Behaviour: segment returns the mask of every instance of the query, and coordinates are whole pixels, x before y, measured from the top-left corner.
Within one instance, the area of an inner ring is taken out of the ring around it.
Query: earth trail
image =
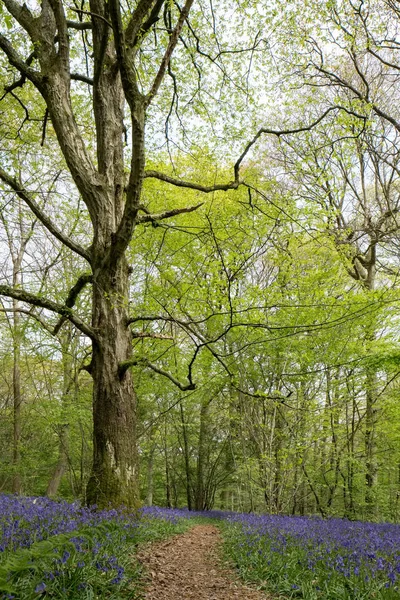
[[[219,557],[218,548],[221,543],[220,534],[216,527],[209,525],[199,525],[182,534],[161,542],[155,543],[148,547],[139,554],[139,558],[147,573],[147,586],[144,596],[145,600],[272,600],[272,597],[252,588],[246,586],[240,582],[234,572],[222,565]]]

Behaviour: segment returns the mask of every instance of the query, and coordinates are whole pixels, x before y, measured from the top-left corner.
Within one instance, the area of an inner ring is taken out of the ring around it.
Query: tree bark
[[[365,440],[366,471],[365,478],[366,487],[365,496],[365,502],[368,517],[373,517],[376,509],[376,489],[377,471],[376,458],[375,437],[376,415],[376,374],[374,369],[367,367],[366,378],[366,387]]]
[[[127,263],[124,257],[111,268],[94,270],[92,326],[97,330],[97,338],[93,345],[92,367],[93,387],[93,432],[94,456],[92,472],[87,487],[87,502],[103,507],[109,504],[137,507],[139,500],[138,485],[138,466],[136,444],[136,399],[131,372],[127,370],[121,376],[119,365],[131,357],[132,347],[131,335],[128,326],[128,294],[129,276]]]
[[[185,470],[186,480],[186,488],[187,506],[189,511],[193,510],[192,509],[192,499],[191,482],[190,461],[189,448],[187,428],[184,416],[183,405],[181,400],[180,403],[180,412],[183,438],[184,446]]]
[[[22,483],[22,479],[20,470],[21,466],[21,433],[22,429],[21,412],[22,401],[21,384],[21,349],[20,326],[19,302],[14,299],[13,302],[13,390],[13,468],[12,491],[17,494],[21,493]],[[18,272],[14,272],[14,285],[19,282]]]
[[[171,500],[171,492],[170,471],[168,450],[167,429],[167,424],[165,421],[164,438],[164,445],[165,467],[165,476],[166,498],[166,505],[169,509],[172,507]]]
[[[57,496],[58,490],[64,475],[67,470],[68,464],[68,431],[69,425],[65,423],[60,424],[58,433],[59,437],[59,445],[58,460],[47,487],[46,494],[49,498],[53,498]]]
[[[72,324],[64,324],[64,330],[60,333],[63,370],[63,386],[61,402],[61,418],[57,428],[58,439],[59,438],[57,463],[49,481],[46,493],[47,497],[54,497],[56,496],[63,477],[68,467],[69,429],[69,415],[72,408],[71,397],[77,384],[75,379],[73,354],[71,346],[72,340]]]
[[[196,485],[195,510],[204,510],[205,500],[205,467],[207,452],[208,413],[209,413],[210,400],[202,401],[200,412],[200,424],[197,461]]]
[[[153,478],[154,464],[154,460],[155,446],[153,446],[149,453],[147,465],[147,493],[146,502],[147,506],[152,506],[153,504],[154,481]]]

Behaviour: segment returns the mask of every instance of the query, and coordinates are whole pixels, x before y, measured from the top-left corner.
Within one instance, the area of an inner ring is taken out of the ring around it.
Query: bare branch
[[[1,308],[0,311],[2,313],[9,313],[9,312],[13,313],[17,312],[22,314],[26,314],[27,316],[31,317],[35,320],[40,323],[40,325],[52,335],[53,335],[53,330],[45,321],[41,316],[36,313],[31,309],[30,310],[21,308],[14,309],[16,308]]]
[[[297,128],[276,130],[267,128],[261,128],[252,139],[247,144],[234,166],[235,181],[239,181],[239,173],[241,165],[244,159],[253,145],[255,144],[262,134],[270,134],[278,137],[286,135],[291,135],[303,132],[309,131],[325,119],[325,118],[331,111],[342,110],[359,118],[365,119],[365,116],[357,114],[342,107],[336,106],[332,106],[322,113],[323,114],[310,124]]]
[[[77,30],[91,30],[92,28],[92,23],[90,22],[83,22],[78,21],[78,22],[70,20],[67,20],[67,24],[68,28],[69,28]]]
[[[178,179],[172,177],[154,170],[147,170],[144,175],[145,178],[155,178],[175,186],[180,187],[187,188],[203,192],[204,193],[211,193],[217,191],[227,191],[233,189],[237,189],[241,183],[240,181],[233,181],[226,184],[218,184],[210,186],[206,186],[199,184]]]
[[[23,86],[26,82],[26,75],[22,74],[20,78],[8,86],[4,86],[4,93],[2,97],[0,99],[1,100],[9,93],[10,93],[15,89],[19,87],[23,87]],[[35,57],[35,52],[32,52],[25,61],[25,64],[29,67],[32,63]]]
[[[43,87],[42,82],[42,78],[39,72],[29,67],[29,65],[23,58],[14,48],[7,38],[4,35],[0,34],[0,47],[6,55],[11,65],[15,67],[21,74],[25,76],[41,91]]]
[[[150,338],[154,339],[158,339],[173,340],[173,337],[169,335],[160,334],[149,332],[132,332],[132,338],[137,339]]]
[[[328,108],[318,119],[307,125],[298,128],[277,130],[266,128],[261,128],[251,140],[246,145],[243,151],[234,165],[234,180],[225,184],[217,184],[209,186],[205,186],[194,182],[190,182],[172,177],[154,170],[145,171],[144,178],[154,178],[165,182],[175,186],[196,190],[205,193],[211,193],[217,191],[226,191],[236,189],[244,183],[240,178],[240,169],[243,161],[251,148],[255,144],[262,134],[270,134],[278,137],[286,135],[290,135],[312,130],[317,125],[332,111],[342,110],[347,113],[357,118],[365,120],[365,116],[341,106],[334,106]]]
[[[188,322],[177,319],[174,318],[174,317],[158,315],[154,315],[152,316],[145,316],[133,317],[129,318],[128,323],[128,325],[136,322],[143,321],[154,321],[161,320],[166,322],[170,322],[179,324],[183,326],[188,326],[194,323]]]
[[[103,16],[93,12],[79,9],[73,7],[69,7],[70,9],[71,10],[80,14],[84,14],[100,20],[107,24],[110,28],[112,28],[112,24],[104,17]],[[90,27],[84,27],[89,29],[93,28],[92,27],[90,23]],[[72,22],[68,21],[67,24]]]
[[[42,210],[33,198],[31,194],[25,190],[16,179],[12,177],[0,167],[0,179],[12,188],[16,193],[28,206],[35,215],[51,234],[73,251],[90,262],[90,256],[87,250],[72,240],[61,231]]]
[[[37,296],[21,289],[13,288],[9,286],[0,284],[0,295],[16,299],[28,304],[44,308],[66,317],[70,321],[83,333],[95,341],[96,337],[95,330],[90,326],[85,323],[76,315],[73,312],[70,308],[64,305],[60,305],[48,299]]]
[[[191,380],[187,385],[183,384],[178,380],[170,373],[158,367],[145,358],[140,359],[131,359],[120,363],[119,368],[119,373],[121,378],[123,377],[128,368],[142,364],[157,373],[169,379],[176,386],[182,391],[193,390],[197,387]]]
[[[92,78],[87,77],[87,76],[76,73],[72,73],[70,77],[71,77],[72,80],[80,81],[92,86],[94,85],[94,82]]]
[[[187,1],[182,9],[176,25],[171,34],[168,45],[151,89],[146,98],[146,106],[148,106],[157,93],[160,86],[163,80],[169,63],[173,52],[177,44],[184,23],[189,14],[189,12],[194,0],[185,0]]]
[[[195,211],[205,203],[201,203],[194,206],[179,209],[175,209],[168,211],[163,212],[165,213],[153,214],[148,214],[141,216],[137,217],[136,223],[140,223],[149,222],[154,222],[170,218],[180,214],[189,213]]]
[[[93,277],[91,273],[87,273],[80,276],[75,285],[71,289],[66,300],[65,305],[70,308],[73,307],[79,294],[85,286],[93,281]],[[53,331],[53,335],[57,335],[63,324],[67,319],[63,316],[55,326]]]

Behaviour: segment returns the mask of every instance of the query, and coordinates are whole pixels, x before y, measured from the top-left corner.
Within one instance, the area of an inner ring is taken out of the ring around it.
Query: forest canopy
[[[398,520],[400,506],[400,449],[398,311],[400,172],[400,7],[396,0],[295,0],[283,3],[146,0],[28,0],[4,0],[0,7],[0,254],[0,404],[0,488],[4,491],[81,498],[88,504],[137,506],[142,502],[201,509],[216,508]]]

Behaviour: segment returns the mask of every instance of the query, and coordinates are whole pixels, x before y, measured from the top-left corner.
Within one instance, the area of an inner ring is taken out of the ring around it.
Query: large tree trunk
[[[94,428],[93,432],[94,452],[93,466],[87,489],[87,502],[102,507],[109,504],[136,507],[139,503],[136,440],[136,400],[131,373],[128,369],[122,375],[119,366],[131,357],[132,348],[131,335],[128,325],[128,266],[124,257],[111,269],[94,269],[93,288],[93,326],[97,332],[97,341],[93,345],[93,354],[92,363]]]

